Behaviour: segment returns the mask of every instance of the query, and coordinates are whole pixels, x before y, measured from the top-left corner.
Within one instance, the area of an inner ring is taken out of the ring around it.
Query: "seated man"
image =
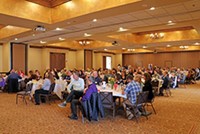
[[[73,98],[80,99],[78,98],[82,97],[84,88],[84,81],[83,79],[79,77],[79,72],[77,71],[75,72],[73,72],[73,79],[70,83],[67,88],[67,90],[69,94],[64,102],[58,105],[60,107],[65,107],[67,103],[67,102],[71,102]]]
[[[100,77],[99,76],[97,71],[94,71],[92,75],[93,75],[94,79],[94,83],[97,85],[101,85],[100,84],[102,81]]]
[[[85,101],[89,100],[91,96],[93,93],[97,93],[98,91],[96,85],[93,83],[94,81],[93,77],[89,77],[88,79],[87,77],[88,88],[86,88],[84,92],[85,92],[85,93],[82,98],[78,99],[72,99],[71,104],[71,114],[72,112],[71,116],[67,116],[71,119],[76,120],[78,119],[77,114],[77,105],[81,106],[81,102],[80,101],[84,102]]]
[[[133,76],[132,75],[128,75],[127,77],[127,81],[129,82],[126,87],[124,91],[123,93],[122,91],[122,94],[126,94],[128,99],[129,100],[125,101],[123,105],[126,110],[130,105],[135,104],[137,99],[137,95],[142,91],[141,88],[140,84],[139,83],[134,81],[133,78]],[[126,111],[127,113],[128,119],[132,119],[133,118],[133,114],[128,110]],[[137,110],[137,111],[139,110],[135,109],[133,110]]]
[[[14,69],[13,68],[7,78],[8,86],[8,93],[14,92],[18,92],[18,86],[19,88],[18,83],[18,79],[21,79],[21,76],[20,76],[16,73]]]
[[[166,71],[163,72],[163,78],[162,76],[163,82],[161,89],[160,87],[160,91],[159,95],[161,96],[165,95],[163,94],[163,90],[168,88],[169,82],[168,72]]]

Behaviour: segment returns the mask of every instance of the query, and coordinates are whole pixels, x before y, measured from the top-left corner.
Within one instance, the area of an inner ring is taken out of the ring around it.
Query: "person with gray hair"
[[[89,100],[90,100],[91,96],[93,93],[97,93],[98,91],[96,85],[94,83],[94,78],[90,76],[90,77],[87,78],[88,87],[84,90],[84,95],[79,99],[73,99],[71,102],[71,114],[72,112],[71,116],[68,116],[69,118],[73,120],[77,120],[78,119],[77,114],[77,105],[81,106],[81,102],[83,102]]]

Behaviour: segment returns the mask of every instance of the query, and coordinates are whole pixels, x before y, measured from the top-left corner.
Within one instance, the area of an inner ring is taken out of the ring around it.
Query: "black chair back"
[[[52,93],[53,92],[55,87],[55,83],[52,83],[49,90],[49,93]]]
[[[146,103],[148,99],[148,97],[149,91],[144,91],[146,92],[142,92],[138,94],[136,104],[137,102],[137,105]]]
[[[34,83],[31,83],[26,85],[26,90],[24,91],[28,91],[27,92],[32,90],[33,84]]]
[[[158,87],[159,83],[159,81],[158,80],[154,80],[151,82],[153,88],[154,87]]]
[[[109,108],[113,107],[113,96],[112,92],[100,92],[100,96],[102,101],[102,105],[107,108]]]

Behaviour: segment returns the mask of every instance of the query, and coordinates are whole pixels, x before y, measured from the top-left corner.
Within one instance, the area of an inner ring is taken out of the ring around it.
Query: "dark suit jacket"
[[[101,118],[104,118],[105,115],[103,107],[100,96],[98,93],[93,93],[90,100],[85,101],[80,104],[82,104],[84,113],[83,112],[85,118],[86,117],[89,121],[93,120],[98,121],[98,116],[100,113]]]

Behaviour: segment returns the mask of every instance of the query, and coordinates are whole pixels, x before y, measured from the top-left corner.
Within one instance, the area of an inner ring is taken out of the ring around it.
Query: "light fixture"
[[[146,46],[141,47],[145,49],[148,47]]]
[[[152,33],[148,36],[152,39],[160,39],[164,37],[164,33]]]
[[[177,23],[172,22],[174,21],[169,20],[167,24],[168,25],[175,25]]]
[[[18,39],[19,38],[15,38],[16,42]]]
[[[37,26],[33,29],[38,32],[45,32],[46,30],[47,29],[43,26],[37,25],[39,26]]]
[[[93,22],[97,22],[97,19],[93,19]]]
[[[200,45],[200,43],[196,42],[196,43],[193,44],[195,45]]]
[[[63,29],[58,27],[54,30],[58,31],[62,31]]]
[[[35,34],[32,34],[32,36],[35,36]]]
[[[190,47],[188,46],[181,46],[178,48],[184,49],[188,49]]]
[[[105,48],[104,51],[105,51],[109,50]]]
[[[76,41],[81,45],[83,46],[91,44],[93,40],[89,39],[85,39],[81,40]]]
[[[122,27],[121,26],[118,30],[118,32],[122,32],[127,31],[129,30]]]
[[[45,41],[40,41],[41,45],[42,44],[48,43]]]
[[[65,38],[59,37],[60,42],[61,41],[65,40]]]
[[[171,47],[171,45],[167,45],[167,47]]]
[[[84,32],[84,36],[87,37],[91,36],[91,34],[85,33]]]
[[[122,48],[122,50],[126,50],[126,48]]]
[[[155,7],[151,7],[152,8],[148,9],[152,11],[155,10]]]
[[[134,50],[136,49],[127,49],[127,51],[132,52],[136,51]]]

